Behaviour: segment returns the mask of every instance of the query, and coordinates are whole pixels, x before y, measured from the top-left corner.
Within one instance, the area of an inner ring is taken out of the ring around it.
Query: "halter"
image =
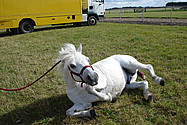
[[[84,66],[80,72],[80,73],[73,72],[68,65],[68,69],[69,69],[72,79],[73,77],[73,80],[77,82],[81,82],[81,87],[83,87],[83,83],[87,83],[86,84],[88,83],[82,79],[84,78],[82,76],[85,69],[89,67],[94,71],[93,67],[90,65],[86,65],[88,66]],[[76,76],[80,77],[81,81],[76,80],[73,75],[77,75]]]

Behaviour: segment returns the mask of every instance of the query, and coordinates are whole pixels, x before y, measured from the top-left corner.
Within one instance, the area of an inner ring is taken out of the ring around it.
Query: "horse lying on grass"
[[[144,81],[136,82],[137,75],[138,69],[142,69],[148,71],[153,81],[160,85],[164,86],[164,80],[160,77],[156,76],[152,65],[148,64],[143,64],[139,62],[134,58],[128,55],[114,55],[95,63],[91,66],[89,63],[89,58],[82,54],[82,45],[76,50],[75,46],[71,44],[64,44],[59,53],[59,58],[56,60],[58,61],[62,60],[57,69],[63,77],[66,84],[67,94],[68,98],[75,104],[71,108],[66,111],[66,116],[75,116],[82,117],[86,116],[94,118],[96,117],[96,113],[94,109],[90,110],[85,110],[92,107],[92,103],[98,101],[106,101],[115,102],[117,98],[116,95],[121,93],[124,89],[131,89],[142,88],[145,99],[149,101],[152,100],[152,95],[148,89],[148,82]]]

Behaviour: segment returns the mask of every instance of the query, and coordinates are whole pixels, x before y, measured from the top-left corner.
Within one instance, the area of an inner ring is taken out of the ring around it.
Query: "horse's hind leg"
[[[132,73],[136,73],[137,69],[141,69],[145,70],[149,72],[152,79],[152,80],[161,85],[164,86],[164,80],[160,77],[158,77],[155,73],[152,65],[150,64],[143,64],[137,61],[134,57],[126,55],[122,56],[121,55],[118,59],[118,57],[116,58],[120,63],[123,68],[127,69],[129,73],[134,74]]]
[[[143,90],[143,94],[146,100],[151,101],[152,99],[152,94],[149,92],[148,87],[148,82],[146,81],[142,81],[138,82],[133,82],[129,84],[126,84],[126,88],[124,89],[133,89],[142,88]]]
[[[162,78],[157,76],[154,71],[153,66],[150,64],[143,64],[139,62],[138,63],[138,69],[143,69],[149,72],[152,79],[154,81],[158,84],[162,85],[163,87],[164,85],[164,80]]]

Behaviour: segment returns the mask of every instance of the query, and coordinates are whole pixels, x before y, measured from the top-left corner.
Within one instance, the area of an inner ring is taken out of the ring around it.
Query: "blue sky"
[[[136,7],[140,6],[144,7],[149,6],[154,6],[156,7],[161,6],[165,6],[166,3],[171,2],[187,2],[187,0],[105,0],[105,7],[106,9],[116,7],[121,7],[134,6],[138,6]]]

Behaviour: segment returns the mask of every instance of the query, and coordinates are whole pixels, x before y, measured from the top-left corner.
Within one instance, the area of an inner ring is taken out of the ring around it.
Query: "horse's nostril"
[[[89,85],[93,86],[98,84],[98,74],[94,72],[95,73],[89,74],[87,76],[87,81]]]
[[[92,81],[92,76],[91,78],[90,74],[88,74],[87,78]]]

